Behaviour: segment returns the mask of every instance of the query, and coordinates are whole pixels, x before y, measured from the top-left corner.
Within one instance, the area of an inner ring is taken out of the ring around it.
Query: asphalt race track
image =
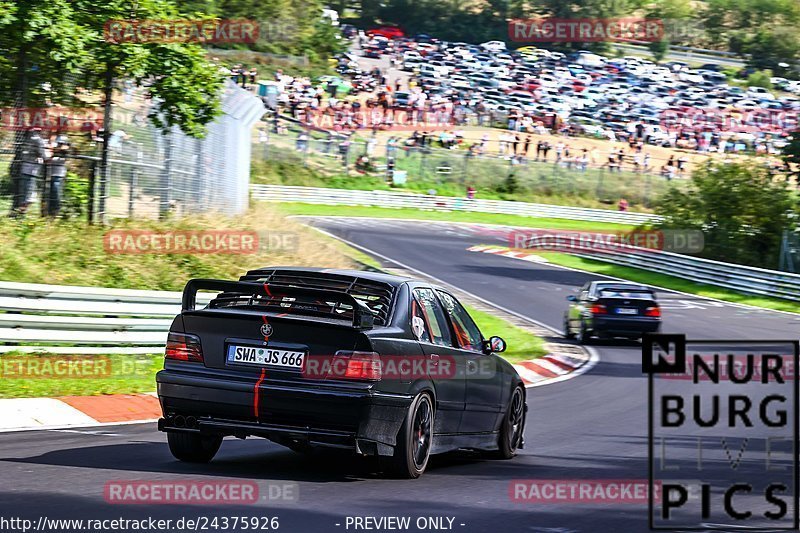
[[[641,371],[641,351],[639,345],[602,342],[593,346],[601,361],[587,373],[560,383],[530,389],[525,450],[512,461],[489,461],[465,454],[436,458],[419,481],[381,480],[364,461],[334,454],[308,458],[262,440],[226,440],[215,460],[207,466],[184,465],[173,460],[154,424],[123,425],[86,429],[0,433],[0,505],[3,516],[93,519],[100,518],[165,518],[227,516],[278,516],[281,531],[357,531],[346,517],[410,516],[413,532],[417,517],[446,517],[442,525],[456,531],[599,532],[635,532],[647,530],[647,508],[637,504],[593,505],[574,503],[535,504],[511,501],[509,491],[511,479],[647,479],[647,382]],[[312,224],[358,245],[556,329],[560,329],[568,293],[596,276],[494,255],[465,251],[471,245],[493,243],[492,239],[452,226],[410,222],[349,219],[314,220]],[[110,480],[197,480],[257,480],[262,487],[269,483],[297,483],[297,501],[238,505],[197,506],[108,504],[104,500],[104,485]],[[664,310],[664,331],[686,333],[690,339],[784,339],[797,337],[798,318],[787,314],[746,308],[663,291],[658,294]]]

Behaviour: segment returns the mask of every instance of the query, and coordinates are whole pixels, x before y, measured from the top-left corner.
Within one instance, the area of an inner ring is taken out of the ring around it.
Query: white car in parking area
[[[750,97],[754,97],[763,100],[765,99],[770,100],[775,100],[775,96],[771,92],[765,88],[761,87],[749,87],[746,91],[746,95]]]
[[[506,46],[504,42],[500,41],[489,41],[479,45],[486,50],[496,53],[506,50]]]

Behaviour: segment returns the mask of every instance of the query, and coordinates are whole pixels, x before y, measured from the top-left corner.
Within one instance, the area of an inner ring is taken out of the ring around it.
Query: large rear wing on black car
[[[365,304],[346,292],[325,289],[301,287],[275,283],[258,283],[209,279],[192,279],[185,285],[182,298],[182,311],[195,311],[197,294],[199,290],[219,291],[218,295],[209,303],[207,309],[214,309],[240,307],[285,315],[296,315],[340,322],[350,320],[353,328],[368,329],[373,327],[375,315]]]

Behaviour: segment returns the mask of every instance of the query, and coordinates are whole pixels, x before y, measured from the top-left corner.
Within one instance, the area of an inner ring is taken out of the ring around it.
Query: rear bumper
[[[157,425],[161,431],[195,432],[200,434],[244,437],[249,436],[265,437],[281,444],[301,443],[325,447],[347,448],[366,455],[390,455],[396,443],[396,438],[413,397],[408,395],[382,393],[360,384],[350,387],[348,383],[312,384],[263,380],[257,387],[257,381],[200,375],[163,369],[156,376],[158,395],[164,416]]]
[[[652,333],[656,332],[660,329],[661,319],[646,318],[616,317],[599,317],[595,316],[591,321],[590,328],[594,334],[602,334],[624,336],[640,335],[644,333]]]

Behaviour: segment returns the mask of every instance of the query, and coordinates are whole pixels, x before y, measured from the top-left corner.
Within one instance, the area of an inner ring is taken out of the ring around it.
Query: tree
[[[68,0],[20,0],[13,2],[0,2],[0,48],[3,52],[0,62],[0,104],[21,107],[43,106],[46,102],[74,104],[74,79],[88,59],[86,48],[89,37],[75,19],[75,6]]]
[[[658,41],[651,42],[648,47],[655,62],[660,63],[666,56],[669,50],[669,44],[670,46],[669,39],[665,38]]]
[[[800,179],[800,130],[795,130],[790,133],[787,145],[782,150],[784,162],[787,168],[787,171],[797,179]]]
[[[774,28],[762,28],[742,44],[742,51],[750,56],[747,61],[748,66],[761,70],[769,69],[777,73],[785,73],[789,68],[784,65],[795,65],[800,54],[800,38],[797,34],[797,29],[788,27],[778,27]]]
[[[672,189],[660,199],[656,211],[665,220],[657,225],[657,229],[681,229],[702,230],[705,236],[705,245],[701,257],[741,264],[770,268],[777,268],[783,230],[792,230],[795,205],[792,191],[783,182],[775,181],[773,172],[762,166],[748,163],[709,165],[695,171],[692,176],[691,185],[687,190]]]

